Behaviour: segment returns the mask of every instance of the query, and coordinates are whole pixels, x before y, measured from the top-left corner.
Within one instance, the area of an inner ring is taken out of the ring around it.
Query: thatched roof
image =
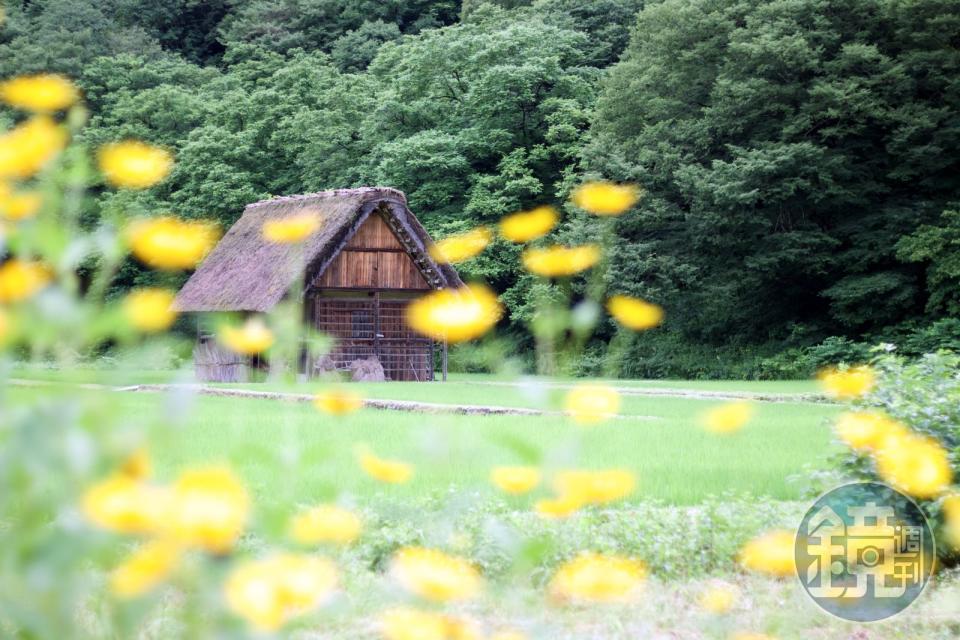
[[[431,240],[425,229],[407,207],[405,195],[401,191],[380,187],[363,187],[273,198],[248,205],[240,219],[234,224],[182,288],[173,305],[177,311],[267,311],[279,302],[303,273],[304,264],[309,275],[321,273],[368,216],[378,209],[420,269],[428,283],[434,288],[457,287],[463,284],[455,270],[448,265],[438,264],[428,256]],[[262,237],[262,228],[264,221],[282,219],[309,211],[316,213],[322,221],[317,230],[301,245],[271,243]]]

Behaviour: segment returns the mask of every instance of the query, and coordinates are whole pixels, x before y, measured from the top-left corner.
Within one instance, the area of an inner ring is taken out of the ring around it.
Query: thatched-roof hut
[[[174,305],[181,312],[267,312],[283,299],[299,280],[303,285],[305,320],[316,329],[336,337],[337,343],[329,358],[322,359],[322,368],[348,369],[352,363],[372,357],[380,361],[389,380],[433,380],[433,343],[407,329],[403,313],[410,300],[432,289],[463,286],[453,267],[437,263],[429,256],[430,236],[407,207],[404,193],[391,188],[365,187],[274,198],[248,205],[242,215],[182,288]],[[244,379],[247,363],[235,358],[228,361],[209,336],[201,330],[195,355],[199,379]],[[320,225],[302,245],[267,242],[262,233],[263,222],[297,216],[309,211],[319,217]],[[306,374],[317,373],[317,363],[306,362]]]

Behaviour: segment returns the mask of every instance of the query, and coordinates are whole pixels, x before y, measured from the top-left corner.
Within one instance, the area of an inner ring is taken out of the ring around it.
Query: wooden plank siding
[[[385,289],[430,290],[429,285],[418,268],[380,215],[373,212],[313,285],[318,288],[351,289]]]

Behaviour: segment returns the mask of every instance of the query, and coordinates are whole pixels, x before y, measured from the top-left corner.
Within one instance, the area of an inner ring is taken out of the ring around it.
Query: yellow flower
[[[181,554],[178,546],[166,540],[155,540],[145,544],[114,570],[110,577],[110,585],[112,593],[121,598],[136,598],[148,592],[165,580],[176,567]]]
[[[874,387],[876,377],[874,371],[868,366],[859,366],[844,370],[828,369],[821,372],[818,377],[821,386],[827,395],[834,398],[846,400],[862,397]]]
[[[549,592],[552,597],[563,600],[604,603],[631,601],[639,594],[647,574],[645,566],[637,560],[615,556],[609,556],[593,553],[583,553],[576,558],[562,565],[549,583]]]
[[[518,243],[524,243],[543,236],[554,228],[559,220],[559,214],[553,206],[540,206],[528,211],[523,211],[504,217],[499,224],[500,233],[505,239]]]
[[[36,116],[0,136],[0,178],[9,178],[24,179],[32,176],[54,159],[65,147],[68,133],[51,119],[45,116]]]
[[[345,415],[359,410],[363,405],[363,399],[362,395],[352,390],[340,389],[335,389],[319,393],[314,400],[314,406],[321,411],[333,415]]]
[[[786,577],[795,574],[794,545],[794,534],[786,530],[775,530],[757,537],[746,544],[740,551],[739,560],[742,566],[749,570],[779,577]]]
[[[120,468],[120,473],[129,478],[135,480],[142,480],[148,478],[152,472],[152,464],[149,456],[146,450],[140,449],[135,452],[126,459]]]
[[[380,633],[385,640],[480,640],[482,636],[475,626],[468,621],[441,614],[423,611],[406,607],[390,609],[383,614],[379,621]]]
[[[214,225],[204,222],[181,221],[173,217],[165,216],[134,221],[127,227],[126,235],[133,254],[148,266],[163,270],[180,270],[193,268],[203,259],[212,248],[217,238],[217,230]]]
[[[303,511],[292,518],[290,524],[290,535],[296,542],[306,545],[329,543],[344,545],[351,543],[358,538],[362,530],[362,521],[354,512],[332,504],[324,504]]]
[[[251,317],[240,327],[225,326],[221,328],[218,338],[221,343],[235,353],[246,355],[253,355],[261,353],[269,349],[275,342],[274,335],[260,317]]]
[[[170,513],[167,522],[171,535],[183,544],[197,547],[218,554],[230,551],[243,531],[250,508],[247,492],[229,469],[220,467],[211,467],[185,471],[178,479],[173,488]]]
[[[515,495],[527,493],[533,489],[541,482],[541,472],[535,467],[513,466],[506,466],[493,468],[490,475],[491,482],[506,493]]]
[[[719,615],[727,613],[733,608],[739,596],[737,588],[732,585],[725,583],[719,582],[712,585],[700,594],[699,601],[700,606],[706,611],[713,614]]]
[[[317,211],[307,211],[300,214],[277,220],[269,220],[263,223],[262,229],[263,237],[270,242],[286,244],[302,243],[320,227],[320,219]]]
[[[537,501],[534,507],[534,511],[540,516],[544,518],[557,519],[565,518],[573,514],[585,505],[584,501],[579,496],[571,495],[563,495],[553,498],[548,498]]]
[[[15,222],[34,217],[42,206],[43,200],[41,194],[35,191],[27,191],[13,192],[8,185],[0,184],[0,216],[7,220]]]
[[[395,460],[381,459],[364,448],[360,448],[358,454],[360,465],[364,472],[378,481],[394,484],[401,484],[409,481],[413,474],[413,467],[409,464]]]
[[[503,309],[494,292],[484,285],[475,284],[459,289],[446,289],[433,292],[414,301],[407,306],[406,316],[408,324],[414,331],[434,339],[454,343],[475,339],[486,333],[495,325],[502,315]]]
[[[545,277],[559,277],[572,275],[590,268],[598,262],[601,256],[600,248],[594,244],[575,247],[567,247],[555,246],[543,249],[527,249],[522,256],[523,266],[530,272]]]
[[[960,550],[960,494],[956,494],[948,497],[944,500],[943,507],[946,528],[947,538],[954,548]]]
[[[952,480],[953,473],[947,451],[935,440],[910,434],[889,439],[876,454],[877,473],[894,488],[919,498],[933,498],[944,492]]]
[[[490,243],[492,234],[486,227],[479,227],[467,232],[448,237],[438,242],[430,248],[430,255],[440,263],[457,263],[465,261],[478,255]]]
[[[391,575],[408,591],[422,598],[440,602],[469,599],[477,594],[482,586],[482,580],[476,569],[467,561],[436,550],[413,547],[408,547],[397,552],[391,562]]]
[[[663,309],[659,306],[640,299],[621,295],[614,295],[607,301],[607,309],[620,324],[635,331],[641,331],[653,328],[661,324],[664,316]]]
[[[845,412],[838,417],[835,425],[835,429],[839,439],[853,449],[860,451],[877,450],[883,448],[888,440],[897,438],[908,434],[908,429],[903,425],[880,413],[869,411],[858,411],[856,412]]]
[[[172,310],[174,294],[168,290],[156,288],[145,288],[132,291],[124,299],[122,305],[124,314],[130,324],[135,328],[146,333],[153,333],[166,330],[172,325],[177,316],[176,312]]]
[[[173,164],[172,156],[167,150],[134,140],[105,144],[100,150],[98,156],[100,170],[111,185],[122,188],[143,189],[153,186],[165,178],[171,171]]]
[[[565,411],[572,417],[574,421],[582,425],[595,425],[617,415],[621,404],[621,398],[619,393],[611,387],[603,385],[584,384],[574,388],[567,393],[565,400]]]
[[[606,504],[623,498],[631,494],[635,489],[637,482],[636,476],[631,471],[620,469],[609,470],[572,470],[562,471],[557,474],[553,481],[554,490],[562,497],[571,497],[575,500],[579,500],[583,504]]]
[[[743,401],[736,401],[722,404],[706,411],[700,417],[700,421],[704,429],[711,433],[718,434],[729,434],[740,430],[751,419],[755,412],[755,408],[753,404]]]
[[[12,78],[0,84],[0,100],[13,107],[30,111],[42,113],[60,111],[74,104],[79,96],[77,89],[69,79],[57,74],[39,74]]]
[[[136,479],[123,475],[114,475],[88,488],[82,499],[82,510],[87,519],[92,523],[102,528],[124,534],[147,534],[156,532],[164,523],[168,512],[170,495],[166,489],[145,484]]]
[[[331,561],[321,557],[283,554],[259,560],[246,561],[233,570],[224,585],[225,597],[229,608],[248,621],[252,626],[262,631],[275,631],[292,618],[304,614],[321,606],[332,596],[336,588],[338,579],[337,570]]]
[[[944,500],[943,506],[943,510],[949,522],[960,525],[960,494],[956,494],[948,497]]]
[[[633,206],[642,194],[637,186],[629,184],[621,185],[608,182],[591,182],[584,184],[574,191],[571,197],[572,202],[578,207],[598,216],[614,216],[622,214]]]
[[[23,301],[31,297],[48,285],[52,278],[50,269],[45,265],[39,262],[28,262],[17,259],[10,259],[0,267],[0,303],[14,303]]]

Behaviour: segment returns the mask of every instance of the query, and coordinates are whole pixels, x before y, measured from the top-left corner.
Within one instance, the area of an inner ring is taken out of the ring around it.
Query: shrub
[[[934,439],[948,452],[955,482],[960,478],[960,355],[944,350],[912,360],[896,355],[885,355],[875,360],[873,366],[877,375],[877,384],[870,394],[856,403],[862,408],[879,410],[908,427],[915,433]],[[946,543],[943,533],[944,521],[942,510],[944,494],[932,499],[917,500],[918,504],[925,510],[937,535],[941,555],[952,564],[960,560],[955,549]],[[878,473],[871,456],[851,450],[841,454],[838,461],[841,468],[856,478],[885,481]]]

